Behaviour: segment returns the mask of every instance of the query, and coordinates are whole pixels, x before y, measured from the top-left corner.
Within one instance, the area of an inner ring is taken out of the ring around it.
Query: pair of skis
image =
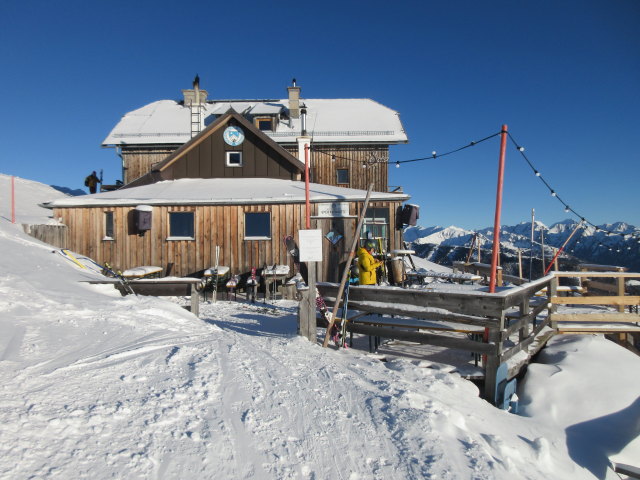
[[[342,347],[346,347],[346,332],[347,316],[348,294],[348,283],[345,292],[345,299],[343,303],[342,317],[339,323],[331,322],[332,314],[329,310],[324,299],[316,287],[316,307],[329,326],[334,343],[338,348]],[[299,250],[292,235],[287,235],[282,239],[287,251],[294,261],[295,273],[300,273],[306,285],[308,281],[299,259]]]

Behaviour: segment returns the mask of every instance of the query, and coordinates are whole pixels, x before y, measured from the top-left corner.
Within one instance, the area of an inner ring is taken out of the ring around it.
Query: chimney
[[[202,111],[203,106],[206,102],[208,92],[205,90],[201,90],[199,84],[199,77],[197,74],[193,81],[193,89],[187,90],[182,90],[184,98],[184,105],[190,108],[191,112],[190,119],[191,117],[191,136],[192,138],[201,132],[203,124]]]
[[[292,86],[287,87],[288,92],[288,96],[290,117],[294,119],[299,118],[300,114],[300,108],[299,104],[300,94],[300,87],[296,86],[296,81],[295,77],[292,81]]]
[[[301,136],[307,136],[306,121],[306,117],[307,113],[306,106],[303,104],[300,110],[301,126]]]
[[[199,77],[197,74],[193,81],[193,89],[186,89],[182,91],[184,98],[184,105],[190,107],[194,105],[200,106],[205,104],[207,99],[208,92],[205,90],[201,90],[199,84]]]

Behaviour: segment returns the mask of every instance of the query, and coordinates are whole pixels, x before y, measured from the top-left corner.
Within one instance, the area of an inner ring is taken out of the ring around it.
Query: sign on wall
[[[301,262],[322,262],[322,231],[319,229],[311,229],[309,230],[299,230],[299,253]]]
[[[317,216],[320,217],[330,218],[335,217],[349,217],[349,204],[345,202],[333,202],[329,203],[319,203],[317,206]]]
[[[233,146],[237,146],[241,144],[244,140],[244,133],[242,129],[238,127],[234,126],[228,126],[224,131],[223,136],[224,140],[228,145]]]

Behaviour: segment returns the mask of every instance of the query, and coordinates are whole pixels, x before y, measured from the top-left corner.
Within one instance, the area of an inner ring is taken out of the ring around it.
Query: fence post
[[[617,294],[620,298],[625,296],[625,277],[621,275],[616,278],[617,288]],[[626,310],[624,305],[619,305],[618,307],[618,311],[622,313]]]
[[[559,278],[554,275],[551,280],[548,293],[549,295],[548,299],[549,307],[549,314],[555,313],[558,307],[552,303],[552,299],[557,296],[557,292],[559,283]]]

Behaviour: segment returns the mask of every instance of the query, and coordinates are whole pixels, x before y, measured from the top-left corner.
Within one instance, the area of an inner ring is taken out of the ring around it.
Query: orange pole
[[[503,125],[501,132],[501,139],[498,176],[495,213],[494,226],[494,235],[492,251],[491,273],[489,289],[489,293],[495,293],[498,259],[499,255],[500,223],[504,175],[505,157],[507,138],[507,133],[508,129],[507,125]]]
[[[306,223],[306,229],[311,229],[310,214],[310,204],[309,181],[309,145],[305,144],[305,196],[305,201]]]

